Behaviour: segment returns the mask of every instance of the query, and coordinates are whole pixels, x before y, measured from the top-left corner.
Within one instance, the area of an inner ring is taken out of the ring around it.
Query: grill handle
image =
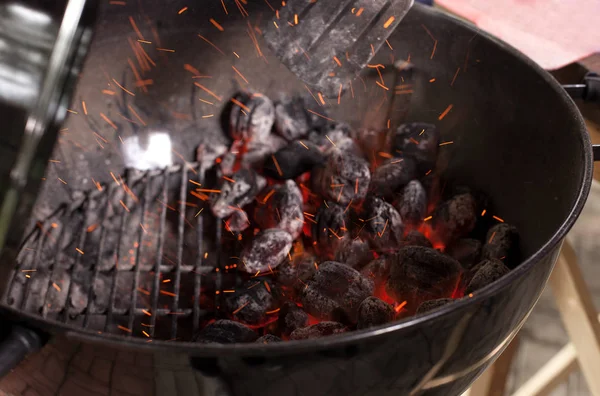
[[[11,324],[8,335],[4,339],[0,341],[0,379],[12,370],[23,360],[30,354],[39,351],[48,339],[35,331],[19,325]]]

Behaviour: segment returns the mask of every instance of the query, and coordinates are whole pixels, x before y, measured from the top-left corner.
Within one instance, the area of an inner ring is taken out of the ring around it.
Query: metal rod
[[[181,182],[179,198],[179,209],[178,226],[176,267],[173,293],[172,312],[171,338],[173,339],[177,337],[177,333],[179,305],[179,300],[181,276],[181,270],[183,254],[185,223],[186,202],[187,194],[187,168],[182,165],[181,178]]]
[[[203,259],[203,249],[204,245],[203,242],[204,225],[203,216],[199,213],[196,215],[197,223],[196,231],[197,233],[197,257],[194,269],[194,285],[193,308],[193,329],[194,333],[199,331],[200,321],[200,310],[201,288],[202,285],[201,280],[201,270]],[[205,178],[205,171],[201,166],[199,170],[198,181],[203,186]],[[200,212],[203,208],[198,211]]]
[[[161,271],[160,267],[162,263],[163,257],[165,225],[166,221],[166,214],[168,209],[167,205],[168,197],[167,193],[169,180],[169,171],[165,170],[163,173],[164,177],[164,182],[161,194],[161,199],[164,205],[162,209],[159,228],[158,243],[158,247],[154,272],[153,287],[151,297],[152,315],[150,319],[151,321],[151,326],[149,330],[150,337],[154,337],[156,324],[157,315],[155,315],[158,307],[158,303],[160,288],[160,277]]]

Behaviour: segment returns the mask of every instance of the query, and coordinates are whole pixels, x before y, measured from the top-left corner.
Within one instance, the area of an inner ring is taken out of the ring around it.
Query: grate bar
[[[197,213],[196,217],[197,223],[196,222],[197,242],[197,257],[194,272],[194,285],[193,308],[193,330],[195,334],[200,328],[200,310],[201,288],[202,284],[201,279],[201,269],[203,261],[204,239],[203,241],[204,225],[203,216]],[[202,185],[204,184],[205,174],[204,170],[201,166],[198,178],[198,182]]]
[[[181,271],[183,255],[184,236],[187,193],[187,178],[188,172],[186,167],[182,167],[181,175],[181,183],[179,197],[179,210],[178,225],[177,248],[177,253],[174,285],[173,294],[174,292],[172,307],[173,312],[178,312],[181,277]],[[174,315],[172,318],[171,333],[171,338],[173,339],[177,338],[178,316]]]
[[[109,327],[112,323],[116,295],[116,291],[119,274],[118,267],[122,254],[123,243],[122,242],[125,231],[127,214],[128,214],[123,206],[121,209],[121,222],[117,238],[118,239],[115,266],[111,269],[112,277],[112,281],[110,294],[104,331],[108,331]],[[125,202],[125,206],[130,207],[130,199],[128,194],[123,194],[123,199]],[[125,183],[129,184],[130,174],[127,172],[125,179]]]
[[[106,202],[103,208],[103,213],[102,213],[100,226],[101,230],[100,240],[98,250],[98,254],[93,269],[93,274],[90,287],[88,293],[88,304],[85,313],[83,324],[84,329],[88,327],[91,306],[94,292],[94,288],[97,280],[106,242],[107,234],[107,228],[105,225],[108,220],[110,204],[110,198],[114,190],[117,188],[116,185],[109,185],[106,189]]]
[[[152,315],[150,319],[151,323],[151,327],[149,327],[149,332],[151,337],[154,337],[157,315],[154,315],[158,308],[158,303],[160,288],[161,265],[163,260],[164,238],[167,209],[168,196],[167,192],[168,190],[169,176],[170,174],[168,169],[165,169],[163,173],[164,178],[164,182],[161,194],[161,199],[165,206],[162,209],[159,228],[158,245],[155,268],[154,272],[153,287],[151,297],[151,311]]]
[[[141,226],[145,224],[147,207],[149,199],[151,182],[147,178],[147,173],[145,173],[141,180],[143,187],[143,196],[141,199],[141,211],[140,226],[138,230],[138,246],[134,253],[136,254],[135,261],[135,270],[132,290],[131,293],[130,306],[128,320],[128,328],[133,330],[133,325],[135,320],[138,294],[137,290],[139,285],[140,271],[141,268],[140,261],[141,254],[143,250],[143,241],[144,231]],[[133,335],[133,331],[127,334],[129,337]]]
[[[69,316],[69,305],[71,300],[74,280],[73,274],[81,264],[82,254],[78,253],[75,262],[69,274],[71,277],[68,288],[65,302],[65,306],[63,312],[63,322],[68,322]],[[86,198],[82,205],[85,209],[83,219],[82,228],[80,232],[79,239],[76,247],[80,249],[84,248],[87,235],[87,223],[90,218],[91,214],[91,204],[88,196]],[[88,302],[89,305],[89,299]]]

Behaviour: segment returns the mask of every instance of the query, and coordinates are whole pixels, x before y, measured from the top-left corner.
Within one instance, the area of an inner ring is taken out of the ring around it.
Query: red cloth
[[[500,38],[518,49],[547,69],[556,69],[600,51],[600,0],[436,0],[436,3],[456,14],[475,23],[478,27]]]

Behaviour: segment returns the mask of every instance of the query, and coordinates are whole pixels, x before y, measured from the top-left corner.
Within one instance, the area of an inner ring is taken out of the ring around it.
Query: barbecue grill
[[[522,325],[540,295],[556,259],[561,242],[582,209],[591,183],[592,151],[583,120],[566,91],[534,63],[501,42],[438,11],[416,4],[372,62],[383,65],[386,79],[411,84],[413,93],[396,95],[371,88],[379,75],[367,69],[338,105],[331,105],[331,118],[378,130],[415,120],[437,124],[445,140],[455,142],[446,152],[445,176],[485,191],[493,198],[493,209],[521,230],[524,262],[502,279],[470,296],[433,312],[375,328],[320,339],[272,344],[201,344],[191,342],[207,314],[220,310],[222,295],[208,305],[199,297],[208,278],[216,291],[223,290],[237,270],[221,238],[228,235],[222,222],[202,212],[202,200],[188,206],[189,192],[199,184],[209,190],[217,175],[204,163],[195,163],[194,147],[215,143],[222,103],[247,82],[270,96],[307,89],[261,45],[261,24],[273,16],[270,2],[227,2],[194,6],[182,1],[147,4],[114,1],[102,7],[94,41],[53,155],[45,152],[42,163],[51,158],[30,223],[19,214],[3,252],[2,279],[7,280],[0,306],[7,338],[0,346],[1,373],[6,373],[28,353],[37,349],[51,335],[63,340],[153,356],[151,390],[158,394],[178,393],[203,394],[202,385],[168,386],[184,378],[217,378],[226,394],[441,394],[460,394],[502,351]],[[170,135],[175,165],[159,170],[126,170],[121,148],[128,137],[137,136],[142,143],[157,131]],[[113,384],[78,384],[88,392],[109,389],[134,394],[138,391],[122,383],[139,384],[139,374],[112,372]],[[78,377],[71,359],[65,359],[64,376],[58,385],[37,392],[55,393]],[[167,354],[179,363],[158,364]],[[31,226],[21,245],[20,230]],[[577,86],[578,92],[587,95],[586,86]]]

